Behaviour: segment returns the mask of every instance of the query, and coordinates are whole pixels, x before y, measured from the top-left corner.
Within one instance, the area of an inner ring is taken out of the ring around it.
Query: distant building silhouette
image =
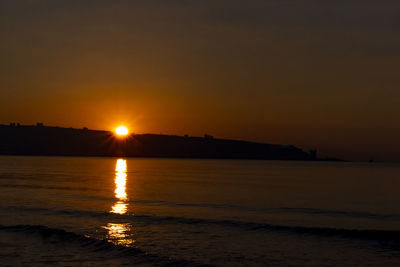
[[[37,122],[36,125],[38,127],[42,127],[45,125],[41,122]]]
[[[309,152],[311,159],[316,159],[317,157],[317,150],[315,149],[310,150]]]
[[[212,139],[215,138],[211,135],[205,134],[204,137],[206,139]]]

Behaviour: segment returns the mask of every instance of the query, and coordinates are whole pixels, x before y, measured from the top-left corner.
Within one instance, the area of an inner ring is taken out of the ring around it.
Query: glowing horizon
[[[5,0],[2,6],[2,31],[5,37],[0,47],[5,59],[0,62],[0,122],[14,121],[23,124],[39,121],[58,126],[108,130],[118,139],[114,132],[117,126],[125,125],[131,133],[162,133],[176,135],[202,136],[206,133],[222,138],[255,141],[278,144],[293,144],[306,150],[317,148],[321,156],[333,156],[350,160],[368,160],[372,157],[380,161],[400,161],[399,120],[398,116],[400,95],[398,73],[398,21],[394,19],[397,15],[398,3],[389,1],[383,5],[373,1],[360,8],[358,4],[347,2],[339,5],[334,1],[314,1],[312,9],[301,1],[293,1],[288,4],[281,1],[249,1],[235,5],[228,1],[196,1],[189,4],[184,1],[163,2],[111,1],[44,1],[52,4],[14,4],[16,0]]]

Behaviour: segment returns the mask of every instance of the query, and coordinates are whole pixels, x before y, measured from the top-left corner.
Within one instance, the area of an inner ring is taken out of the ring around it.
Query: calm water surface
[[[399,164],[268,161],[153,159],[80,158],[44,157],[0,157],[0,261],[14,265],[103,265],[189,265],[205,264],[227,266],[281,266],[386,265],[400,265],[400,168]]]

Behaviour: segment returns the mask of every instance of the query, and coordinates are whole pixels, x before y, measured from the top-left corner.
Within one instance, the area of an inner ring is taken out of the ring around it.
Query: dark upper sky
[[[400,1],[352,0],[221,0],[143,0],[0,0],[0,123],[16,121],[29,125],[39,121],[52,125],[109,129],[120,123],[126,123],[136,132],[201,135],[207,133],[223,138],[235,138],[275,143],[294,144],[303,148],[318,148],[321,155],[363,160],[373,157],[378,160],[400,160]]]

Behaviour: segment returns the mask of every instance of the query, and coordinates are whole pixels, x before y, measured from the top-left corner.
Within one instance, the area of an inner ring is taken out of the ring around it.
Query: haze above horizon
[[[352,160],[400,161],[400,89],[398,70],[400,66],[399,2],[390,0],[380,1],[289,0],[211,1],[163,1],[159,0],[139,1],[118,0],[114,1],[43,0],[39,1],[15,0],[0,0],[0,125],[14,121],[24,124],[34,124],[39,120],[46,125],[113,130],[119,125],[126,125],[130,131],[201,136],[206,133],[219,137],[282,144],[293,144],[306,150],[317,148],[320,156],[331,156]]]

